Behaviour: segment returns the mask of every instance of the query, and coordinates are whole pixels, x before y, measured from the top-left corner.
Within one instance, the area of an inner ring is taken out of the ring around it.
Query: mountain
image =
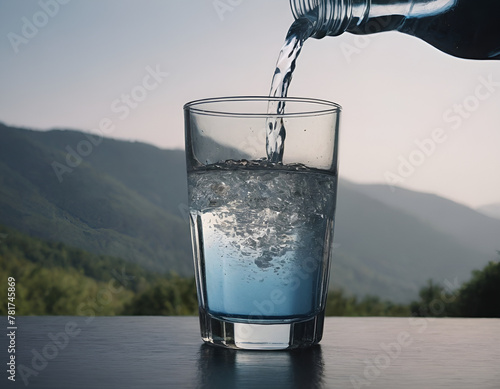
[[[0,123],[0,223],[34,236],[53,241],[58,241],[96,253],[119,257],[150,270],[159,271],[173,270],[182,275],[191,275],[193,271],[187,219],[187,196],[184,152],[179,150],[162,150],[147,144],[114,140],[71,130],[54,130],[45,132],[9,127]],[[445,280],[462,282],[468,278],[471,270],[483,267],[493,254],[473,240],[469,242],[434,221],[424,220],[418,216],[422,207],[420,194],[408,191],[415,198],[410,207],[413,212],[373,195],[371,186],[360,185],[341,180],[339,186],[335,234],[335,251],[330,284],[357,295],[372,294],[397,302],[404,302],[416,297],[418,290],[430,277],[441,283]],[[452,213],[445,215],[453,220],[468,211],[478,237],[497,227],[490,219],[468,208],[458,208],[449,200],[437,198]]]
[[[332,269],[333,284],[350,291],[354,289],[359,294],[378,292],[380,296],[397,301],[403,301],[417,295],[418,291],[427,279],[431,278],[440,283],[457,285],[468,279],[471,270],[484,266],[491,257],[468,246],[413,216],[372,198],[366,194],[364,185],[357,185],[343,181],[339,187],[335,233],[335,241],[338,247]]]
[[[196,290],[193,278],[181,278],[173,274],[164,274],[145,270],[141,266],[127,262],[122,259],[88,253],[82,249],[70,247],[61,243],[49,242],[23,234],[13,229],[0,225],[0,279],[14,278],[16,285],[15,297],[16,315],[82,315],[91,318],[95,315],[103,316],[147,314],[152,315],[175,315],[184,314],[193,315],[197,313]],[[8,305],[3,303],[0,307],[0,315],[7,315]]]
[[[404,213],[415,217],[425,223],[463,243],[468,247],[488,255],[493,259],[497,250],[500,250],[500,220],[485,215],[465,206],[432,194],[421,193],[401,188],[391,191],[387,185],[363,185],[359,188],[364,194]]]
[[[477,207],[477,211],[485,215],[493,218],[500,219],[500,203],[492,203],[494,204],[490,204],[482,206],[478,208]]]
[[[11,128],[0,124],[0,223],[37,237],[53,241],[60,241],[95,253],[116,256],[151,269],[160,270],[173,269],[182,274],[192,274],[192,266],[188,225],[175,208],[186,200],[186,186],[183,151],[163,151],[149,145],[104,139],[88,153],[82,147],[92,144],[86,134],[74,131],[57,131],[41,132]],[[83,151],[81,160],[67,156],[79,151]]]

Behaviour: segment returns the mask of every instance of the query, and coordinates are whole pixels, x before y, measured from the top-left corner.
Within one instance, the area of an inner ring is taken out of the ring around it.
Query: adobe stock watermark
[[[50,361],[55,359],[59,354],[63,350],[67,347],[73,337],[74,338],[80,334],[82,330],[75,321],[69,321],[64,325],[64,330],[57,333],[48,333],[47,336],[50,340],[42,347],[41,351],[34,348],[31,351],[32,358],[30,367],[20,363],[18,368],[18,372],[25,386],[28,386],[31,377],[35,377],[39,375],[40,372],[46,369]]]
[[[478,110],[481,104],[495,94],[500,87],[500,80],[494,80],[491,74],[487,77],[481,76],[478,79],[478,83],[471,94],[462,99],[462,101],[454,104],[443,112],[442,117],[444,125],[435,128],[430,132],[428,136],[422,139],[414,139],[413,143],[416,146],[405,156],[400,154],[397,158],[397,167],[394,171],[389,170],[385,171],[383,176],[392,193],[396,190],[395,185],[404,183],[410,177],[438,150],[439,146],[446,142],[449,138],[451,130],[458,130],[466,120],[470,118],[474,112]]]
[[[241,143],[238,148],[239,150],[243,150],[242,153],[245,158],[252,159],[252,156],[259,155],[259,150],[261,151],[265,150],[267,137],[265,130],[261,131],[257,131],[256,133],[251,133],[247,134],[245,138]],[[190,211],[189,206],[185,203],[178,204],[178,209],[180,213],[182,219],[188,224],[190,223]]]
[[[7,36],[13,50],[16,54],[19,53],[21,45],[26,45],[39,34],[40,30],[47,26],[51,19],[55,18],[59,13],[62,6],[68,4],[71,0],[39,0],[38,3],[40,9],[29,18],[24,15],[21,19],[22,24],[19,33],[9,32]]]
[[[96,294],[94,298],[89,298],[85,301],[79,304],[77,308],[77,314],[86,317],[85,324],[90,324],[95,319],[96,313],[100,313],[107,306],[112,303],[114,296],[124,291],[124,290],[135,277],[126,274],[123,267],[120,274],[115,268],[111,272],[112,278],[105,287],[101,288]]]
[[[36,377],[44,370],[48,367],[49,363],[58,357],[60,353],[70,344],[71,340],[77,337],[84,329],[75,321],[72,320],[65,323],[64,330],[56,333],[49,332],[47,335],[47,343],[40,349],[35,348],[31,349],[31,363],[27,366],[24,364],[20,364],[17,369],[18,373],[22,380],[25,386],[28,386],[32,377]],[[136,276],[128,276],[122,267],[121,274],[115,270],[112,271],[113,278],[109,281],[107,285],[99,290],[94,298],[80,304],[77,309],[78,315],[87,316],[84,322],[87,325],[93,321],[97,312],[101,312],[104,307],[110,304],[113,300],[113,296],[123,291],[128,284]]]
[[[351,35],[353,36],[348,36],[350,40],[350,43],[344,42],[346,41],[341,42],[339,46],[342,53],[348,64],[351,64],[353,56],[361,54],[362,50],[366,48],[370,45],[372,41],[371,37],[364,35]]]
[[[232,13],[237,7],[243,3],[243,0],[213,0],[212,4],[214,9],[218,16],[221,21],[224,21],[227,13]]]
[[[294,298],[289,294],[296,293],[304,282],[310,282],[311,277],[315,277],[315,273],[322,264],[322,260],[309,257],[300,263],[299,269],[289,275],[288,283],[285,290],[278,288],[273,289],[269,294],[268,299],[258,300],[256,299],[252,301],[254,309],[250,314],[247,322],[245,326],[239,326],[237,333],[240,342],[251,339],[256,330],[260,329],[260,325],[254,323],[273,315],[274,315],[279,307],[286,303],[289,298]]]
[[[60,184],[64,179],[64,174],[70,173],[82,163],[86,157],[90,156],[95,148],[101,144],[104,136],[112,134],[116,128],[116,120],[122,121],[128,118],[133,110],[137,109],[141,103],[145,101],[149,94],[160,86],[169,74],[161,70],[159,64],[154,67],[148,65],[145,69],[145,73],[141,82],[130,89],[127,93],[123,93],[111,102],[110,107],[111,112],[119,116],[114,120],[109,117],[102,118],[99,122],[97,128],[93,129],[90,134],[86,134],[84,139],[80,140],[76,145],[68,145],[64,148],[66,149],[65,164],[54,160],[51,165]]]
[[[373,34],[385,31],[391,20],[389,16],[381,17],[368,21],[364,27],[364,28],[365,34],[360,35],[356,34],[348,35],[343,35],[350,40],[350,43],[344,41],[340,43],[339,47],[345,59],[348,64],[352,62],[354,56],[361,54],[363,50],[367,48],[372,43],[372,39],[369,35],[364,35],[366,34]]]
[[[266,148],[267,135],[266,134],[265,128],[261,129],[263,130],[247,133],[244,139],[239,143],[238,148],[241,152],[241,159],[247,159],[251,160],[257,158],[254,156],[258,156],[265,152]],[[190,222],[190,211],[189,206],[185,203],[179,203],[177,207],[182,218],[188,225]]]
[[[444,281],[445,286],[441,292],[438,298],[434,298],[429,304],[428,311],[419,313],[432,316],[430,317],[418,317],[412,316],[408,318],[409,331],[403,330],[398,333],[393,342],[379,344],[380,351],[373,357],[363,360],[364,367],[361,375],[350,375],[350,381],[354,389],[359,389],[365,386],[370,386],[386,369],[392,365],[394,361],[402,355],[405,350],[413,344],[414,340],[412,333],[422,334],[428,329],[429,323],[436,320],[433,316],[438,316],[444,313],[446,308],[446,304],[450,304],[454,302],[458,295],[458,289],[460,285],[456,277],[453,283],[446,279]]]

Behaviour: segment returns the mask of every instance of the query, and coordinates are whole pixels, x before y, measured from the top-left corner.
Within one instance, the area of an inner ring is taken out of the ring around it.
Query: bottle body
[[[358,34],[369,34],[387,31],[397,31],[420,38],[440,50],[456,57],[471,59],[500,59],[500,0],[362,0],[290,0],[291,5],[295,18],[306,17],[315,23],[315,28],[311,36],[317,38],[338,35],[347,32]]]

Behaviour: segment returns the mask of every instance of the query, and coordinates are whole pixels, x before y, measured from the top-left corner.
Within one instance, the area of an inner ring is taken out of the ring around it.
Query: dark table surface
[[[326,319],[324,336],[320,345],[309,349],[290,351],[262,351],[228,350],[204,345],[200,339],[197,317],[18,317],[16,324],[15,336],[16,358],[16,382],[10,382],[4,368],[0,388],[30,387],[34,388],[259,388],[500,388],[500,319],[367,318],[346,318],[334,317]],[[3,336],[1,341],[3,367],[8,359],[8,336]]]

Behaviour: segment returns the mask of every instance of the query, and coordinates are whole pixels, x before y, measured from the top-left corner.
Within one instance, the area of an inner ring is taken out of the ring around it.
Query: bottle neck
[[[295,19],[306,18],[310,20],[314,26],[311,33],[311,37],[317,38],[321,38],[327,35],[333,36],[341,34],[347,30],[350,25],[356,25],[362,21],[369,7],[368,0],[290,0],[291,9]]]
[[[408,18],[417,18],[435,15],[448,10],[456,4],[459,0],[290,0],[291,9],[295,19],[307,17],[313,24],[311,37],[321,38],[327,35],[332,36],[340,35],[346,31],[363,34],[395,30]],[[386,19],[381,23],[369,23]]]

